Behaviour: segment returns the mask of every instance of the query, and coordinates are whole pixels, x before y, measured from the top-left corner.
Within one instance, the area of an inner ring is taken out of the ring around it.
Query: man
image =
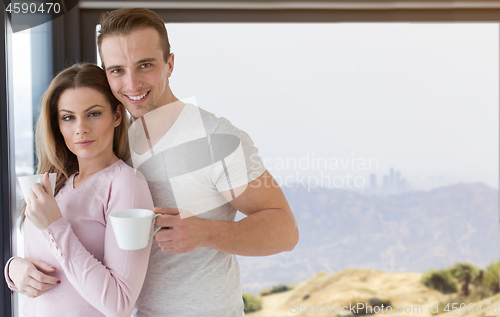
[[[281,190],[264,166],[248,135],[234,127],[226,120],[196,107],[179,101],[168,86],[174,66],[174,56],[171,52],[164,23],[153,11],[139,8],[127,8],[106,13],[102,16],[98,44],[100,54],[112,91],[136,120],[131,128],[131,151],[133,164],[148,180],[156,208],[154,212],[163,214],[157,218],[157,225],[164,227],[155,236],[145,283],[137,304],[136,316],[232,316],[243,316],[239,269],[235,255],[262,256],[292,250],[298,241],[298,232],[294,216]],[[235,223],[236,209],[248,216]]]

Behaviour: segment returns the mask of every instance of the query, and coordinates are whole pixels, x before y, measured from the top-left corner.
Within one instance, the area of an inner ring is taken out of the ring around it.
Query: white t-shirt
[[[237,212],[219,192],[230,191],[233,198],[233,189],[240,189],[261,175],[266,170],[256,148],[248,135],[235,127],[226,118],[220,118],[191,104],[186,104],[176,121],[167,133],[148,151],[140,155],[131,150],[131,158],[134,168],[138,169],[146,178],[153,197],[154,205],[158,207],[172,207],[187,211],[201,218],[229,221],[234,221]],[[153,243],[148,270],[143,288],[136,305],[136,316],[215,317],[231,317],[244,316],[240,279],[239,266],[235,255],[227,254],[208,248],[199,248],[189,253],[181,254],[164,254],[155,242]],[[146,133],[142,124],[147,121],[136,120],[129,134],[131,138],[138,139],[136,133]],[[152,111],[148,116],[156,114]]]

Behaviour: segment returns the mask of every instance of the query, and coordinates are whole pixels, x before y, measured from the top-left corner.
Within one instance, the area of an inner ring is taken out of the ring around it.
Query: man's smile
[[[148,95],[150,91],[148,91],[144,93],[139,95],[130,95],[124,94],[127,98],[133,101],[139,101],[143,99]]]

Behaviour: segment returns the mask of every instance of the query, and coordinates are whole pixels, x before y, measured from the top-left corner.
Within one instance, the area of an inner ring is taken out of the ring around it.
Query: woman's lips
[[[93,143],[95,142],[92,140],[87,140],[85,141],[81,141],[74,143],[77,145],[81,147],[85,147],[89,146]]]

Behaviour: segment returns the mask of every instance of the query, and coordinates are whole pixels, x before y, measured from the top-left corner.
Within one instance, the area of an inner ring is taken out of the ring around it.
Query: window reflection
[[[12,34],[13,83],[14,115],[15,151],[15,162],[16,176],[30,175],[34,175],[34,153],[33,146],[34,142],[33,133],[32,89],[31,62],[31,29]],[[13,254],[19,256],[24,256],[24,242],[23,237],[19,229],[19,219],[16,214],[13,231]],[[23,316],[22,309],[24,295],[15,292],[13,309],[14,311],[14,316]],[[16,181],[16,196],[15,207],[19,206],[23,198],[21,189]]]

